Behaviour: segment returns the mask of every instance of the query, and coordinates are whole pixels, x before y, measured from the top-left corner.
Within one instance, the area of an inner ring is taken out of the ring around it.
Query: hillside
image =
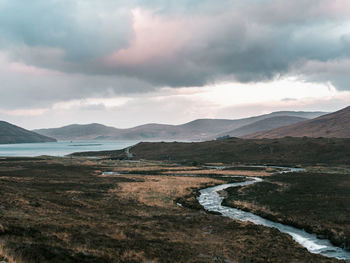
[[[91,124],[81,125],[76,124],[65,126],[60,128],[42,129],[33,131],[43,135],[52,137],[58,140],[89,140],[98,138],[100,136],[106,136],[104,137],[114,136],[119,130],[113,127],[110,127],[95,123]],[[103,140],[103,137],[99,138]]]
[[[25,143],[29,143],[50,142],[54,142],[57,140],[52,138],[38,134],[34,132],[26,130],[22,128],[9,123],[4,121],[0,121],[0,144],[4,144]]]
[[[219,134],[231,131],[264,119],[279,116],[292,116],[302,118],[309,118],[326,114],[323,112],[288,112],[284,111],[282,112],[275,112],[268,114],[253,117],[234,120],[224,119],[199,119],[180,125],[154,124],[147,124],[127,129],[119,129],[98,124],[93,124],[81,125],[75,124],[58,128],[33,130],[37,133],[55,138],[59,140],[89,140],[93,139],[110,140],[201,140],[210,138],[214,138]]]
[[[310,137],[329,137],[346,138],[350,138],[350,106],[336,112],[332,113],[299,123],[275,129],[270,130],[265,132],[261,132],[253,134],[246,136],[246,138],[279,138],[287,136],[297,137],[301,137],[305,136]]]
[[[298,117],[292,116],[275,116],[277,117],[273,117],[254,122],[254,123],[246,125],[228,132],[219,135],[221,136],[230,135],[228,136],[235,137],[239,137],[258,132],[263,131],[270,130],[274,128],[285,126],[293,124],[307,120],[307,118]]]
[[[157,160],[168,160],[178,162],[219,163],[269,164],[274,165],[284,165],[315,164],[319,163],[328,164],[345,164],[350,165],[350,139],[341,139],[335,138],[331,139],[323,138],[297,138],[287,137],[278,139],[249,139],[231,138],[224,140],[188,143],[172,142],[143,142],[131,147],[130,151],[133,155],[134,159]],[[99,156],[126,160],[127,156],[124,150],[119,150],[115,151],[85,152],[72,154],[75,156]]]

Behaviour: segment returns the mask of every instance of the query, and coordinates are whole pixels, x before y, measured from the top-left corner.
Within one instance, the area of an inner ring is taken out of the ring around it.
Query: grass
[[[160,176],[139,176],[134,176],[135,179],[143,179],[144,181],[136,182],[132,184],[126,183],[119,184],[118,188],[111,191],[115,192],[120,198],[128,199],[128,198],[148,206],[174,207],[174,200],[183,196],[188,195],[192,192],[192,189],[207,187],[213,185],[222,183],[222,180],[213,179],[192,177]]]
[[[331,240],[334,244],[350,249],[350,175],[345,173],[344,174],[326,173],[306,173],[293,173],[282,175],[276,175],[266,178],[264,182],[241,188],[231,188],[227,190],[229,196],[223,204],[240,208],[251,211],[269,219],[298,227],[317,234],[322,237],[326,237]]]
[[[290,165],[308,165],[325,164],[350,165],[350,139],[326,138],[298,138],[286,137],[278,139],[246,139],[232,138],[224,140],[189,143],[169,142],[148,142],[140,143],[131,148],[130,152],[134,155],[134,159],[160,160],[167,161],[174,161],[186,164],[217,163],[255,164]],[[117,151],[88,152],[72,154],[75,156],[103,156],[107,158],[118,159],[127,159],[124,149]]]
[[[0,159],[0,192],[1,196],[0,209],[0,257],[9,262],[39,263],[44,262],[186,262],[249,262],[338,262],[319,255],[310,254],[288,236],[272,229],[232,220],[221,216],[204,213],[198,206],[194,209],[186,208],[197,203],[195,197],[199,188],[223,182],[219,177],[204,177],[200,172],[201,167],[197,167],[199,173],[189,177],[163,175],[169,171],[180,170],[193,171],[194,167],[184,167],[173,164],[154,162],[131,163],[122,161],[58,158],[24,159]],[[126,174],[100,177],[101,171],[122,171]],[[188,206],[180,207],[175,203],[181,200],[187,202]]]
[[[219,170],[207,169],[203,169],[199,171],[194,170],[186,171],[187,170],[175,171],[168,171],[163,173],[163,174],[182,175],[180,174],[191,175],[216,175],[235,176],[269,176],[270,174],[266,171],[249,171],[241,169],[242,170]]]

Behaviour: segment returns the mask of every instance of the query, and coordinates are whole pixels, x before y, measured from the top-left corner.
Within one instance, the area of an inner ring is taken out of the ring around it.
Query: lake
[[[74,152],[91,151],[113,150],[117,150],[125,148],[134,145],[140,141],[100,141],[92,140],[90,141],[66,141],[43,143],[34,143],[12,144],[0,144],[0,156],[10,156],[8,157],[21,156],[30,157],[43,155],[58,156],[63,156]]]

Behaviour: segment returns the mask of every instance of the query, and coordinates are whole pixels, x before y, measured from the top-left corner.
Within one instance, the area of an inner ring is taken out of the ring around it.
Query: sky
[[[350,105],[350,0],[217,0],[30,0],[0,0],[0,119],[10,122],[28,129],[58,127],[74,123],[100,123],[121,128],[125,128],[147,123],[181,124],[198,118],[220,118],[235,119],[282,110],[334,111]]]

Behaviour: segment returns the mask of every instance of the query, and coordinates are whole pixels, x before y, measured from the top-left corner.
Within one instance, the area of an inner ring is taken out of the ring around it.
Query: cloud
[[[127,8],[118,8],[118,4],[126,5],[126,1],[114,1],[115,3],[111,4],[112,1],[86,1],[78,0],[74,1],[66,0],[57,1],[53,0],[34,0],[29,3],[18,0],[2,0],[0,3],[0,22],[1,42],[3,46],[17,44],[30,47],[42,47],[63,50],[65,55],[64,60],[71,61],[81,62],[110,52],[114,49],[127,45],[130,33],[132,34],[130,26],[130,14]]]
[[[307,80],[315,82],[331,82],[332,84],[340,89],[346,90],[350,90],[350,77],[349,73],[350,63],[350,58],[344,58],[342,59],[333,59],[325,61],[311,60],[295,65],[294,72],[298,74],[303,75]]]
[[[4,110],[0,109],[0,113],[5,115],[12,116],[18,116],[25,117],[38,116],[42,115],[48,110],[44,108],[42,109],[28,109],[10,110]]]
[[[213,1],[205,0],[151,1],[129,0],[61,0],[35,0],[28,2],[17,0],[0,0],[0,76],[2,80],[0,102],[4,108],[23,107],[41,108],[58,102],[84,98],[119,96],[124,94],[148,92],[161,88],[198,87],[225,81],[252,82],[263,82],[290,76],[296,76],[307,81],[330,83],[338,89],[350,89],[348,73],[350,54],[350,4],[348,0],[297,0],[287,2],[283,0],[251,0],[243,1],[233,0]]]
[[[87,99],[91,97],[102,97],[107,98],[119,96],[126,94],[130,95],[141,92],[154,90],[154,88],[148,83],[138,79],[121,76],[108,75],[108,76],[97,75],[69,74],[64,72],[27,65],[20,62],[10,62],[6,53],[0,53],[0,78],[2,82],[0,86],[0,102],[1,108],[9,110],[21,108],[21,109],[49,107],[59,102],[77,99]],[[131,91],[126,90],[128,87],[132,87]]]
[[[183,89],[165,89],[164,91],[151,94],[145,94],[137,96],[123,104],[116,102],[111,102],[102,109],[87,109],[88,105],[98,104],[99,100],[74,101],[65,105],[58,105],[52,109],[47,109],[40,115],[8,115],[0,110],[0,118],[29,129],[49,127],[58,127],[74,123],[79,123],[83,124],[97,122],[116,127],[125,128],[148,123],[181,124],[199,118],[222,118],[231,119],[247,117],[283,110],[320,111],[334,111],[350,105],[350,92],[343,92],[328,96],[321,96],[317,98],[304,98],[297,101],[282,101],[278,99],[272,99],[260,102],[255,101],[242,104],[219,105],[201,97],[192,92],[192,89]]]
[[[294,101],[294,102],[299,100],[295,98],[284,98],[280,101],[286,102],[290,102]]]

